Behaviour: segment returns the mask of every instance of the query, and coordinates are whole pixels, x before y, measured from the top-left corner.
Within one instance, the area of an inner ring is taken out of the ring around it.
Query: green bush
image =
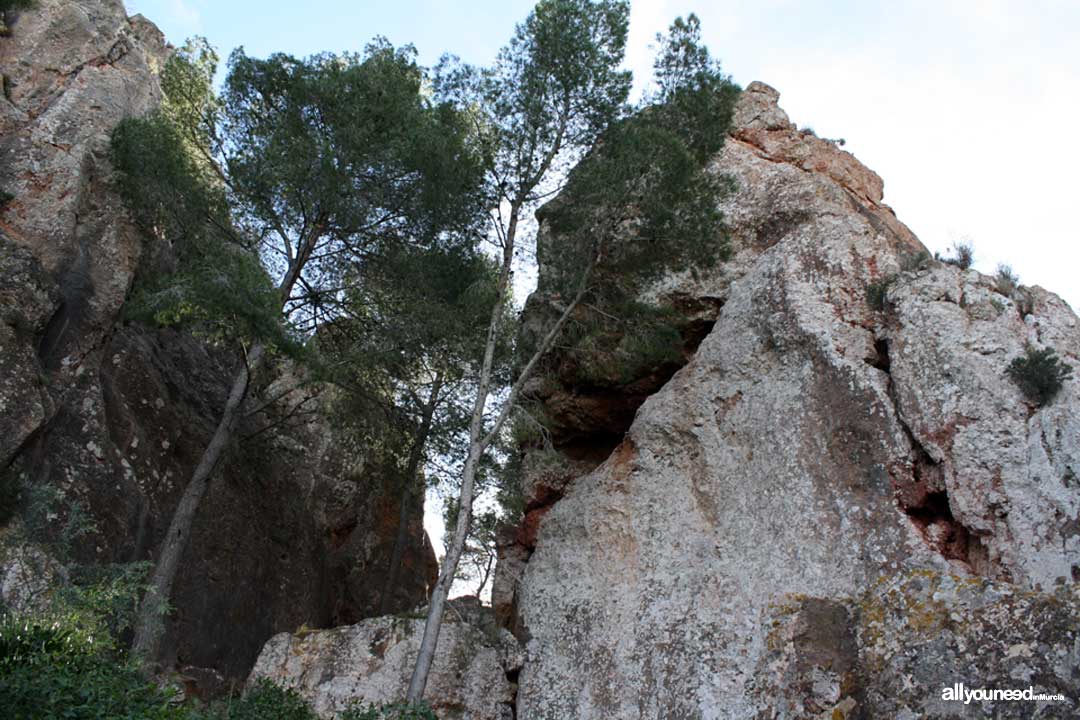
[[[951,250],[952,254],[949,256],[945,256],[935,253],[935,259],[939,261],[959,268],[963,270],[969,269],[973,265],[974,257],[974,251],[972,243],[966,240],[954,242]]]
[[[355,706],[350,708],[340,715],[339,720],[438,720],[437,716],[425,702],[415,705],[402,702],[378,705]]]
[[[887,303],[887,292],[889,288],[896,280],[895,276],[891,275],[870,283],[867,287],[867,303],[870,308],[878,312],[884,311]]]
[[[932,260],[928,252],[924,251],[919,251],[906,254],[902,257],[900,262],[901,270],[905,272],[913,272],[922,270],[929,266]]]
[[[9,613],[0,619],[0,704],[7,720],[35,720],[49,718],[63,718],[73,720],[144,720],[184,718],[183,709],[176,705],[173,692],[159,687],[147,680],[119,649],[107,633],[91,618],[73,612],[32,617],[20,617]]]
[[[574,369],[570,383],[597,388],[618,387],[631,383],[665,366],[682,364],[685,343],[676,313],[670,308],[617,298],[604,304],[602,309],[591,305],[577,324],[564,332],[565,343],[563,348]]]
[[[294,690],[281,687],[264,678],[256,682],[255,686],[240,699],[225,702],[218,705],[198,720],[318,720],[318,717],[303,698]]]
[[[1008,297],[1020,286],[1020,279],[1010,265],[1002,263],[998,265],[995,277],[995,289],[1001,294]]]
[[[1071,367],[1060,360],[1053,348],[1037,349],[1029,345],[1026,350],[1025,355],[1015,358],[1008,367],[1007,372],[1029,400],[1040,406],[1049,403],[1061,389],[1065,380],[1071,376],[1073,371]]]

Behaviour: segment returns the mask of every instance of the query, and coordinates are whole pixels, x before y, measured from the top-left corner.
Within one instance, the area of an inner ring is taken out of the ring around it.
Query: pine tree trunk
[[[214,434],[199,462],[172,517],[149,585],[136,615],[132,653],[144,663],[144,668],[149,672],[158,661],[164,629],[164,617],[181,559],[188,542],[195,515],[208,486],[210,478],[224,451],[232,439],[252,377],[261,367],[265,357],[265,346],[260,342],[255,342],[247,354],[245,365],[236,375],[224,409]],[[304,267],[314,250],[323,225],[317,223],[302,242],[278,288],[282,312]]]
[[[164,615],[181,558],[187,545],[197,509],[208,486],[210,477],[232,437],[251,378],[261,365],[265,354],[265,347],[260,343],[253,346],[248,355],[247,363],[235,377],[227,402],[213,437],[202,456],[171,519],[150,584],[140,605],[135,624],[133,654],[149,665],[157,661],[164,632]]]
[[[388,576],[380,601],[380,615],[388,614],[392,606],[391,601],[399,579],[405,544],[407,540],[409,515],[412,509],[411,500],[413,492],[418,484],[420,465],[423,458],[423,451],[430,433],[435,409],[439,401],[442,383],[442,373],[436,375],[428,401],[423,409],[423,417],[415,439],[411,448],[400,497],[398,525],[394,545],[388,570]]]
[[[416,703],[422,700],[436,650],[446,603],[466,541],[472,517],[476,473],[481,457],[500,432],[520,394],[521,390],[540,360],[549,350],[567,322],[586,295],[591,276],[600,258],[596,257],[584,271],[576,295],[538,345],[533,354],[517,376],[501,410],[487,433],[483,434],[483,416],[490,387],[491,371],[498,320],[502,311],[502,300],[497,302],[493,312],[470,430],[469,454],[465,464],[459,501],[459,511],[454,534],[429,605],[422,642],[406,696],[407,702]],[[504,256],[505,276],[508,280],[512,251],[516,216],[512,216],[507,250]],[[500,291],[499,298],[506,295]]]

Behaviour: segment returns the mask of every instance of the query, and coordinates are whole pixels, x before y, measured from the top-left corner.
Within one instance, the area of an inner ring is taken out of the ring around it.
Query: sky
[[[1061,295],[1075,309],[1080,309],[1080,245],[1075,176],[1080,163],[1080,134],[1074,126],[1080,114],[1080,0],[705,0],[632,0],[627,62],[639,79],[649,75],[654,37],[677,16],[695,12],[701,17],[704,41],[740,85],[761,79],[781,91],[780,105],[800,127],[812,126],[819,136],[846,139],[845,148],[885,179],[885,201],[931,250],[946,251],[955,240],[970,240],[975,248],[977,269],[990,273],[1002,262],[1011,265],[1025,285],[1040,285]],[[479,65],[490,61],[533,5],[532,0],[306,0],[125,0],[129,13],[139,12],[156,22],[175,45],[191,35],[205,35],[225,57],[237,45],[256,57],[282,51],[301,56],[323,51],[360,50],[373,36],[384,35],[394,44],[414,43],[422,63],[432,66],[445,51]]]

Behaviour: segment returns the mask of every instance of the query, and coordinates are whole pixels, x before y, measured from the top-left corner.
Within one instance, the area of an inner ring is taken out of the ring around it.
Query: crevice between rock
[[[875,355],[866,359],[869,364],[885,373],[887,377],[887,393],[892,405],[893,413],[911,448],[910,464],[911,468],[910,482],[892,475],[892,481],[899,508],[907,517],[930,548],[947,560],[959,561],[973,573],[977,574],[986,569],[984,560],[985,552],[974,533],[954,516],[944,478],[944,469],[918,439],[904,416],[891,368],[890,344],[888,338],[878,337],[874,344]]]

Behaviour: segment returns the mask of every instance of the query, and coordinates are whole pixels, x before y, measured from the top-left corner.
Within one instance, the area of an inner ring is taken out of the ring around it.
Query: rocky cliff
[[[235,354],[175,331],[128,325],[122,321],[125,298],[152,253],[113,191],[107,150],[110,131],[122,118],[151,112],[161,98],[156,75],[171,51],[158,30],[142,16],[128,17],[120,0],[39,0],[35,9],[8,15],[9,36],[0,38],[4,96],[0,101],[0,296],[0,484],[33,483],[53,485],[88,514],[95,530],[74,549],[81,562],[110,563],[153,559],[179,496],[214,428],[236,368]],[[397,522],[397,494],[388,471],[332,413],[328,392],[312,399],[319,412],[297,421],[288,412],[315,391],[296,389],[285,400],[250,415],[204,500],[174,592],[167,658],[213,692],[215,680],[244,678],[265,641],[279,631],[354,622],[375,613],[384,584]],[[411,520],[404,583],[391,606],[404,609],[423,601],[436,566],[418,513]],[[296,379],[281,367],[264,384],[252,406],[279,395]]]
[[[698,316],[712,306],[711,328],[683,367],[634,408],[605,413],[604,399],[557,376],[535,382],[534,393],[554,418],[571,418],[575,440],[558,473],[549,462],[522,479],[529,510],[523,525],[504,545],[494,600],[499,617],[527,644],[517,703],[517,717],[530,720],[573,718],[923,717],[944,715],[1030,717],[1034,706],[1008,702],[967,707],[942,700],[941,689],[959,681],[971,687],[1035,687],[1070,699],[1039,708],[1040,717],[1072,717],[1080,706],[1080,484],[1080,383],[1071,380],[1045,408],[1030,404],[1005,372],[1027,344],[1053,347],[1074,367],[1080,362],[1080,326],[1066,303],[1038,287],[1011,294],[985,275],[929,260],[922,245],[882,201],[882,180],[835,143],[797,130],[778,105],[778,92],[754,82],[741,97],[734,129],[714,167],[734,179],[736,191],[723,202],[736,253],[718,272],[673,276],[649,290],[648,298]],[[877,308],[867,302],[869,286],[890,279]],[[587,452],[590,418],[596,418],[593,453]],[[618,403],[641,394],[635,379]]]
[[[1071,367],[1080,363],[1080,326],[1067,304],[1040,288],[1011,288],[979,273],[935,261],[882,201],[882,180],[834,142],[797,130],[780,108],[776,90],[756,82],[743,93],[731,135],[712,168],[733,178],[736,190],[723,203],[736,253],[715,272],[692,267],[649,288],[642,297],[674,312],[679,332],[663,361],[633,365],[629,374],[584,382],[576,360],[556,352],[528,388],[549,428],[553,448],[527,448],[520,482],[527,510],[521,525],[504,532],[492,601],[500,635],[478,633],[488,620],[451,615],[429,693],[442,717],[562,720],[569,718],[769,718],[1074,717],[1080,700],[1080,383],[1072,380],[1044,407],[1029,402],[1005,370],[1029,346],[1055,348]],[[253,673],[298,688],[325,713],[356,697],[376,701],[401,695],[419,624],[401,617],[311,634],[279,635],[266,645]],[[559,251],[560,238],[544,227],[541,213],[539,290],[526,306],[524,338],[549,323],[545,258]],[[942,694],[954,685],[1063,695],[1056,701],[950,701]],[[525,653],[515,652],[506,631],[517,637]]]
[[[549,422],[554,452],[528,453],[521,481],[526,517],[503,538],[491,613],[468,602],[452,604],[428,694],[443,717],[555,720],[570,718],[763,718],[1076,717],[1080,696],[1080,380],[1068,380],[1053,403],[1032,404],[1005,373],[1026,347],[1054,347],[1069,366],[1080,365],[1080,325],[1066,304],[1041,288],[1012,289],[976,272],[933,261],[882,200],[882,180],[833,142],[795,129],[769,86],[754,82],[741,97],[734,128],[712,169],[731,176],[736,190],[724,200],[735,256],[715,270],[689,268],[649,288],[643,296],[676,318],[671,350],[601,382],[582,383],[580,369],[556,352],[528,391]],[[95,529],[75,550],[82,563],[152,560],[179,494],[213,428],[237,360],[231,353],[182,333],[124,323],[125,297],[152,253],[112,190],[107,137],[120,118],[150,112],[160,100],[156,74],[171,51],[152,23],[126,14],[119,0],[39,0],[37,9],[4,18],[11,35],[0,39],[0,308],[0,484],[49,484],[86,511]],[[300,689],[325,714],[356,698],[386,701],[402,694],[421,625],[412,615],[367,619],[378,605],[397,515],[388,469],[334,413],[333,391],[297,384],[302,371],[280,366],[259,385],[257,402],[283,395],[286,401],[251,413],[208,492],[176,585],[166,652],[203,693],[251,672]],[[403,610],[422,601],[435,565],[417,515],[411,522],[408,581],[392,603]],[[956,703],[941,696],[951,685],[1061,693],[1061,701]],[[540,224],[540,289],[527,308],[526,329],[544,327],[545,257],[559,251],[560,238]],[[34,550],[0,566],[5,601],[37,581],[26,565]],[[302,401],[318,413],[290,416]]]

